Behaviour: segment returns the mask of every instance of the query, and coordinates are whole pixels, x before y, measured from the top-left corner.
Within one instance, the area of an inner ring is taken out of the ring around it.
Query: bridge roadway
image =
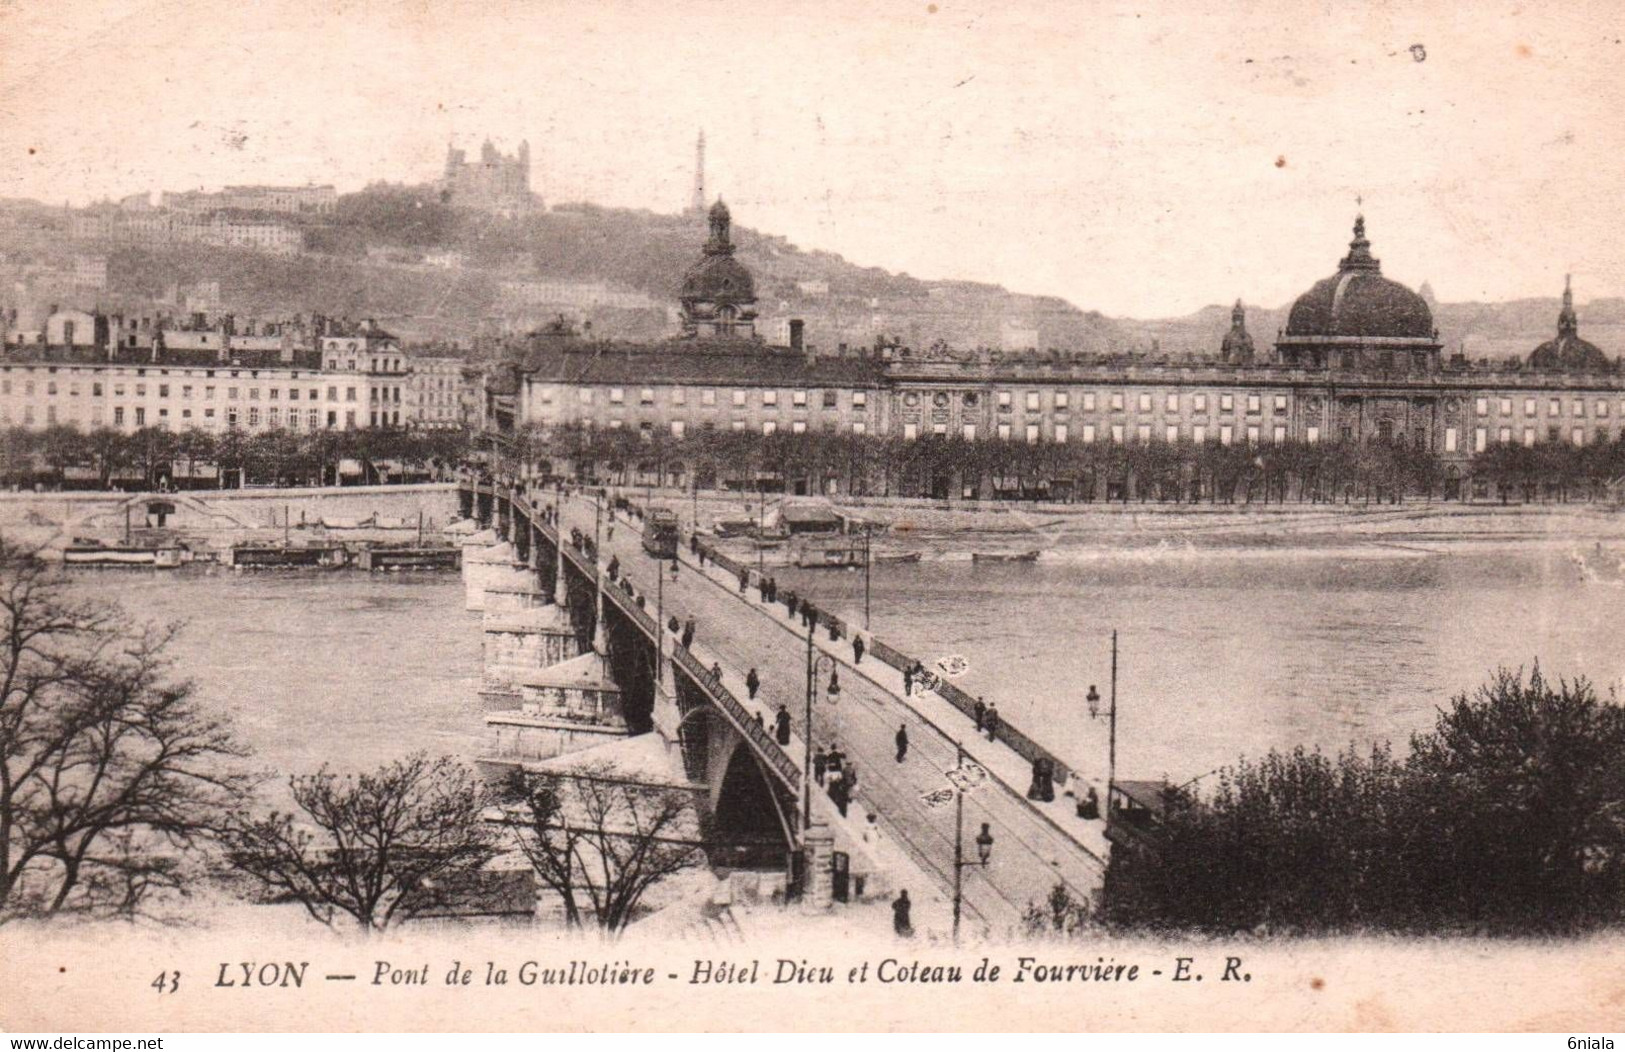
[[[918,866],[952,889],[955,828],[954,806],[927,806],[922,797],[948,785],[943,773],[956,765],[956,744],[899,696],[900,686],[888,689],[881,682],[899,677],[889,668],[869,658],[859,670],[852,665],[849,639],[828,649],[840,662],[841,694],[837,705],[826,704],[820,682],[814,709],[814,744],[838,742],[858,769],[857,799],[849,813],[875,812],[884,830]],[[963,869],[966,925],[1000,934],[1016,927],[1028,903],[1043,903],[1057,882],[1066,884],[1076,898],[1094,898],[1104,871],[1102,860],[1010,788],[993,780],[964,798],[964,856],[975,859],[974,838],[986,821],[996,842],[989,865]],[[789,710],[798,739],[804,731],[806,636],[800,622],[789,619],[784,604],[761,604],[754,586],[742,597],[735,579],[713,565],[702,571],[691,556],[686,541],[681,550],[682,572],[664,583],[664,615],[696,619],[696,645],[722,662],[727,684],[744,700],[742,681],[746,670],[755,666],[763,683],[759,697],[770,716],[781,702]],[[600,531],[602,559],[615,555],[636,589],[652,598],[657,594],[655,561],[643,551],[637,525],[618,515],[613,532]],[[564,534],[573,526],[592,537],[596,510],[590,497],[566,498],[560,515]],[[971,721],[954,713],[964,727],[947,726],[948,733],[961,733],[975,753],[1007,747],[975,738]],[[907,727],[910,744],[905,761],[896,762],[894,739],[899,723]]]

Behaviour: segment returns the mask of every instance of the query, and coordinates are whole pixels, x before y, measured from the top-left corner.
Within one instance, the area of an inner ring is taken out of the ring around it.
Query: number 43
[[[177,971],[160,972],[150,985],[154,989],[161,994],[177,992],[181,976],[181,972]]]

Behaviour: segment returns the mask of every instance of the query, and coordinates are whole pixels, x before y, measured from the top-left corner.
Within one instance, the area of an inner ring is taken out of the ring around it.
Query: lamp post
[[[759,478],[758,483],[759,502],[758,515],[758,534],[756,539],[758,552],[758,584],[763,578],[763,559],[765,535],[765,486],[763,480]]]
[[[837,703],[840,691],[838,676],[838,660],[832,655],[814,652],[813,629],[808,629],[807,642],[804,724],[803,722],[804,755],[802,829],[803,837],[811,826],[813,723],[813,705],[817,675],[823,662],[829,662],[830,676],[826,689],[826,696],[829,704],[833,705]]]
[[[864,567],[865,571],[864,622],[865,632],[870,630],[871,567],[872,563],[872,523],[865,520],[865,558]]]
[[[965,793],[962,782],[956,782],[954,885],[952,924],[953,937],[957,945],[959,936],[963,899],[962,876],[964,868],[969,865],[978,865],[985,867],[989,862],[994,841],[987,822],[982,822],[980,832],[974,839],[977,852],[977,859],[969,862],[963,858],[963,805]],[[964,766],[965,754],[962,745],[956,741],[956,770]]]
[[[1118,656],[1117,631],[1113,629],[1112,636],[1110,695],[1109,708],[1105,711],[1109,721],[1109,748],[1108,791],[1106,799],[1106,814],[1109,819],[1111,811],[1115,781],[1116,727],[1117,715],[1117,674]],[[1092,684],[1087,699],[1090,716],[1097,719],[1100,715],[1100,697]]]

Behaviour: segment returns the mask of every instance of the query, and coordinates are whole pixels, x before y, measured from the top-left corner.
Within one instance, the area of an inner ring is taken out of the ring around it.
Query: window
[[[1272,442],[1277,445],[1282,444],[1286,441],[1286,426],[1278,424],[1273,426],[1272,433]]]
[[[732,396],[732,404],[736,407],[743,407],[746,403],[746,391],[742,389],[734,389]]]
[[[212,407],[207,407],[204,411],[204,415],[205,419],[214,419],[216,410]]]
[[[1522,440],[1525,447],[1532,447],[1535,443],[1535,429],[1532,427],[1524,427]]]
[[[1255,424],[1248,424],[1246,431],[1246,440],[1249,445],[1255,445],[1259,443],[1260,431],[1259,426]]]
[[[47,383],[47,394],[53,396],[58,393],[56,381],[51,381]]]
[[[1536,398],[1529,397],[1524,400],[1524,406],[1523,411],[1525,416],[1532,416],[1536,415]]]
[[[1193,395],[1193,408],[1195,412],[1204,413],[1207,411],[1207,395],[1201,393]]]
[[[1138,397],[1137,404],[1139,412],[1150,412],[1152,405],[1152,399],[1149,393],[1141,392]]]
[[[259,427],[261,420],[260,411],[258,407],[250,407],[248,417],[249,426],[254,427]]]
[[[807,403],[807,391],[800,389],[792,391],[792,407],[805,407]]]
[[[686,389],[680,386],[674,386],[671,391],[671,404],[678,406],[682,406],[686,404]]]
[[[1032,412],[1039,411],[1041,406],[1040,394],[1036,391],[1028,391],[1025,397],[1025,403],[1027,411]]]
[[[911,441],[917,439],[917,425],[913,423],[904,423],[903,436],[905,440]]]
[[[1247,413],[1254,414],[1259,412],[1261,407],[1261,400],[1259,394],[1249,394],[1247,397]]]
[[[1067,424],[1056,424],[1053,429],[1054,441],[1062,445],[1068,441],[1069,431]]]
[[[1274,397],[1274,410],[1278,415],[1287,412],[1288,408],[1288,397],[1284,394],[1276,394]]]
[[[838,396],[836,390],[823,390],[821,397],[821,406],[825,409],[836,409],[838,406]]]
[[[762,432],[764,436],[773,435],[777,429],[777,423],[774,421],[765,421],[762,425]]]
[[[861,435],[866,433],[866,423],[862,421],[857,421],[852,424],[852,433],[854,434]]]
[[[1484,397],[1476,398],[1475,409],[1476,416],[1483,417],[1488,414],[1488,399]]]
[[[1038,442],[1040,435],[1040,427],[1036,424],[1028,424],[1025,430],[1025,436],[1027,443],[1033,444]]]
[[[345,414],[345,426],[348,428],[354,428],[356,424],[356,410],[347,410]]]
[[[684,421],[672,421],[670,425],[670,431],[672,436],[676,438],[680,438],[684,437],[686,426]]]
[[[1448,427],[1445,431],[1445,452],[1450,453],[1456,452],[1458,447],[1458,436],[1457,429],[1453,427]]]
[[[1176,393],[1168,393],[1165,397],[1165,412],[1172,413],[1177,413],[1179,410],[1179,395]]]
[[[942,436],[946,435],[948,425],[939,423],[933,425],[932,432],[934,436]]]
[[[193,387],[190,385],[183,385],[181,396],[184,399],[188,399],[192,398],[193,392]]]
[[[1605,418],[1609,416],[1609,405],[1606,401],[1598,400],[1595,406],[1595,415],[1600,418]]]
[[[654,393],[652,389],[645,387],[640,390],[640,405],[652,405],[654,401]]]
[[[764,390],[762,393],[762,405],[765,407],[775,407],[778,403],[778,390]]]
[[[999,411],[1004,412],[1009,411],[1012,405],[1012,393],[1009,391],[999,391],[997,394],[997,407]]]
[[[1096,410],[1096,394],[1093,392],[1085,392],[1083,396],[1083,410],[1092,412]]]
[[[347,387],[345,401],[350,402],[357,402],[356,387]],[[354,417],[354,411],[347,411],[347,417]]]
[[[1225,424],[1220,427],[1219,438],[1221,445],[1228,446],[1232,444],[1233,438],[1233,429],[1231,425]]]
[[[146,411],[144,407],[135,407],[135,423],[137,427],[145,426],[146,422]]]
[[[1124,443],[1125,431],[1124,425],[1120,424],[1113,424],[1111,427],[1111,438],[1113,443],[1120,444]]]
[[[1192,442],[1199,445],[1205,444],[1207,437],[1207,430],[1205,425],[1195,425],[1192,430]]]
[[[280,410],[274,407],[268,410],[268,415],[267,419],[268,425],[272,428],[276,428],[280,426]]]
[[[1114,411],[1122,411],[1124,408],[1124,396],[1122,392],[1112,392],[1110,399],[1110,409]]]
[[[701,402],[702,406],[714,406],[716,401],[716,393],[714,389],[707,388],[702,390],[701,395]]]
[[[792,429],[792,433],[797,434],[805,433],[806,429],[806,422],[803,420],[794,420],[791,425]]]
[[[1086,444],[1091,444],[1095,442],[1096,438],[1096,428],[1094,424],[1084,424],[1082,432],[1082,441]]]
[[[1065,391],[1058,391],[1054,393],[1054,406],[1056,410],[1067,410],[1069,407],[1069,394]]]
[[[1487,429],[1483,427],[1477,427],[1474,431],[1474,452],[1483,452],[1487,447]]]
[[[743,431],[745,427],[745,422],[741,420],[735,420],[731,422],[731,431]]]
[[[46,422],[49,424],[55,424],[57,420],[57,408],[54,404],[46,406]]]
[[[256,388],[252,388],[247,390],[247,395],[250,400],[259,400],[260,396],[260,390]]]
[[[962,437],[967,441],[975,441],[976,437],[976,426],[973,424],[964,424],[962,428]]]
[[[1554,444],[1560,440],[1560,429],[1556,426],[1549,426],[1547,430],[1547,441]]]
[[[1508,444],[1511,440],[1511,427],[1502,426],[1498,428],[1497,437],[1497,442],[1501,444]]]
[[[92,395],[95,397],[103,397],[103,386],[99,381],[92,384]],[[5,385],[6,389],[6,393],[9,393],[10,381],[8,380]]]
[[[609,402],[613,405],[624,404],[624,389],[619,387],[612,387],[609,391]]]
[[[1573,403],[1573,415],[1576,417],[1585,417],[1585,403],[1583,399],[1575,399]]]
[[[122,384],[115,384],[113,391],[115,397],[123,397],[125,394],[125,386]],[[25,393],[31,396],[34,392],[34,385],[32,381],[28,381],[25,386]]]
[[[1574,427],[1571,433],[1572,444],[1576,446],[1584,446],[1584,428]]]
[[[137,383],[135,386],[135,394],[139,397],[144,397],[146,394],[146,385],[143,383]]]
[[[1008,440],[1011,435],[1011,424],[1002,422],[997,425],[997,437],[1001,440]]]
[[[866,408],[867,404],[867,393],[863,391],[855,391],[852,396],[852,405],[855,410],[862,410]]]
[[[337,426],[337,412],[334,410],[329,410],[326,415],[326,427],[333,428]],[[234,411],[233,413],[233,422],[234,424]]]
[[[1499,399],[1498,409],[1500,414],[1504,416],[1508,416],[1512,414],[1512,399],[1508,397],[1503,397]]]
[[[1176,444],[1179,440],[1179,426],[1175,424],[1170,424],[1166,426],[1164,439],[1167,444]]]
[[[274,401],[279,399],[280,395],[280,388],[269,388],[267,395],[268,399]]]
[[[1549,402],[1549,410],[1548,415],[1553,417],[1561,415],[1561,407],[1560,400],[1556,398],[1552,398]]]
[[[1233,395],[1229,393],[1220,394],[1220,411],[1228,413],[1233,411]]]

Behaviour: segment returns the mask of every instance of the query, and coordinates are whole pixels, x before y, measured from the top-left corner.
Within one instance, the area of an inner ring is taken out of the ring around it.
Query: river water
[[[928,661],[962,654],[970,668],[958,681],[1071,763],[1103,777],[1106,763],[1105,721],[1088,719],[1083,697],[1090,682],[1108,694],[1110,630],[1120,630],[1119,776],[1187,779],[1270,747],[1320,746],[1331,750],[1388,739],[1401,748],[1451,693],[1475,688],[1497,664],[1526,665],[1538,658],[1549,675],[1587,675],[1604,687],[1625,677],[1625,586],[1583,581],[1560,551],[1534,549],[1433,555],[1372,548],[1332,552],[1208,551],[1199,556],[1131,553],[1035,564],[973,564],[961,560],[875,567],[872,594],[874,631],[893,644]],[[479,615],[464,611],[462,581],[455,575],[186,572],[80,572],[80,586],[119,601],[142,618],[188,621],[173,654],[206,703],[230,713],[261,764],[279,772],[368,768],[418,748],[473,757],[482,743]],[[780,582],[816,595],[827,609],[862,612],[861,572],[783,570]]]

